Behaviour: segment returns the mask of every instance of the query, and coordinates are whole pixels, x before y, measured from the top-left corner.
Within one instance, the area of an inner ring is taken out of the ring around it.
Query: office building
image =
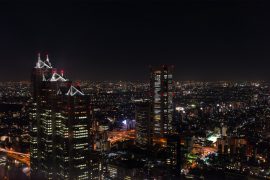
[[[160,138],[164,138],[166,134],[170,134],[174,132],[173,125],[173,98],[174,94],[173,83],[173,67],[171,66],[164,65],[160,67],[155,67],[151,68],[150,87],[150,94],[152,110],[153,132],[153,142],[160,142]]]
[[[90,127],[91,119],[91,111],[89,107],[89,99],[84,95],[79,86],[75,85],[70,81],[64,77],[63,70],[58,75],[57,69],[53,68],[47,55],[46,61],[42,61],[39,55],[37,64],[32,73],[32,108],[30,112],[31,130],[30,152],[31,170],[31,177],[34,179],[38,177],[46,179],[89,179],[90,164],[89,154],[92,148],[91,145]]]
[[[147,102],[140,102],[136,103],[136,112],[135,116],[136,122],[136,143],[139,147],[144,148],[146,148],[150,146],[152,142],[152,131],[151,112],[151,107],[149,101],[145,101]]]

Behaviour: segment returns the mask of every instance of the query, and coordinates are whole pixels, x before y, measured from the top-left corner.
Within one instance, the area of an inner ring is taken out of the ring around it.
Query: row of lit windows
[[[74,146],[85,146],[89,144],[87,143],[83,143],[79,144],[74,144]]]
[[[74,137],[75,139],[86,138],[89,136],[86,134],[85,135],[75,136]]]
[[[74,125],[73,127],[77,128],[86,127],[88,126],[86,125]]]
[[[78,117],[75,117],[75,119],[86,119],[88,117],[86,116],[82,116]]]
[[[86,129],[82,129],[84,130],[75,130],[74,132],[75,136],[76,134],[80,134],[83,133],[81,134],[88,133],[88,130]]]
[[[80,160],[86,158],[83,156],[79,157],[74,157],[75,160]]]
[[[81,164],[74,167],[77,168],[84,169],[86,166],[86,164]]]

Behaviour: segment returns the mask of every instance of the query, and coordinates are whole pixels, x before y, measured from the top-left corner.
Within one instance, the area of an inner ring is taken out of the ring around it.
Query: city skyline
[[[82,1],[77,2],[69,1],[65,4],[48,2],[44,3],[37,3],[30,1],[18,3],[10,3],[3,1],[0,8],[1,12],[2,27],[0,31],[0,35],[2,42],[0,53],[1,54],[0,81],[21,80],[29,80],[29,75],[25,69],[30,70],[38,52],[44,55],[48,53],[53,63],[64,68],[67,75],[72,74],[73,79],[92,80],[138,80],[147,81],[149,65],[171,64],[175,65],[175,80],[250,80],[257,79],[268,80],[269,74],[268,68],[270,56],[268,49],[269,36],[267,33],[269,29],[267,4],[262,1],[255,3],[236,1],[182,1],[182,3],[166,3],[156,2],[152,3],[113,1],[90,2]]]
[[[225,179],[232,176],[236,178],[245,177],[268,178],[270,170],[269,137],[270,122],[269,95],[270,82],[245,82],[241,83],[229,82],[180,82],[174,83],[171,66],[151,67],[150,84],[139,82],[117,82],[113,83],[103,82],[98,83],[86,82],[81,83],[82,92],[76,83],[76,89],[71,85],[62,71],[58,74],[53,63],[48,59],[37,58],[37,63],[33,66],[32,84],[21,82],[0,83],[0,96],[1,100],[0,113],[1,126],[0,157],[0,178],[28,179],[36,176],[47,179],[72,179],[76,177],[80,179],[104,179],[108,178],[117,179],[143,179],[147,178],[176,179],[190,177],[218,178],[222,175]],[[86,134],[85,124],[91,123]],[[90,112],[90,117],[84,113]],[[90,99],[85,103],[84,98]],[[90,167],[86,164],[90,161]]]
[[[4,0],[0,0],[0,63],[0,179],[41,180],[88,180],[193,179],[270,179],[270,70],[270,45],[270,11],[265,0],[256,1],[226,0],[139,1],[109,0],[67,0],[63,2],[47,0],[22,0],[17,3]]]

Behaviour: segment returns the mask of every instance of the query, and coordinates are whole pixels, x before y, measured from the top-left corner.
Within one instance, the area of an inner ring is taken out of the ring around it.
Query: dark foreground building
[[[30,113],[31,129],[30,155],[31,167],[31,175],[32,179],[40,178],[43,179],[89,179],[90,173],[90,161],[91,143],[90,134],[91,112],[89,106],[89,100],[82,92],[79,86],[74,86],[71,81],[70,81],[64,77],[63,71],[58,74],[56,69],[53,68],[47,56],[46,61],[42,61],[39,55],[37,65],[32,72],[32,108]]]
[[[151,111],[151,104],[148,102],[150,101],[144,101],[136,103],[136,111],[135,115],[136,123],[136,144],[143,149],[149,148],[152,144],[152,130]]]

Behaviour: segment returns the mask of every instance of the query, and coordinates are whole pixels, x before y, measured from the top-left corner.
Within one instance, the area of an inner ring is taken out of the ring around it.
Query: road
[[[115,131],[109,132],[108,136],[108,140],[109,140],[111,144],[116,144],[114,143],[121,142],[127,140],[135,139],[135,130],[126,130],[124,131]],[[8,149],[0,148],[0,152],[8,153],[7,154],[7,156],[20,162],[26,164],[29,168],[30,166],[30,155],[25,153],[17,152],[11,149]]]
[[[124,131],[113,131],[109,132],[108,137],[108,139],[111,144],[115,144],[117,142],[121,142],[127,140],[135,139],[135,130],[128,130]]]
[[[198,144],[194,144],[193,148],[192,153],[196,154],[200,154],[201,159],[202,158],[205,158],[207,155],[217,152],[217,149],[213,147],[205,147]]]
[[[3,152],[7,153],[7,156],[20,162],[26,164],[29,168],[30,166],[30,155],[28,154],[23,153],[14,151],[12,149],[10,150],[2,148],[0,148],[0,152]]]

